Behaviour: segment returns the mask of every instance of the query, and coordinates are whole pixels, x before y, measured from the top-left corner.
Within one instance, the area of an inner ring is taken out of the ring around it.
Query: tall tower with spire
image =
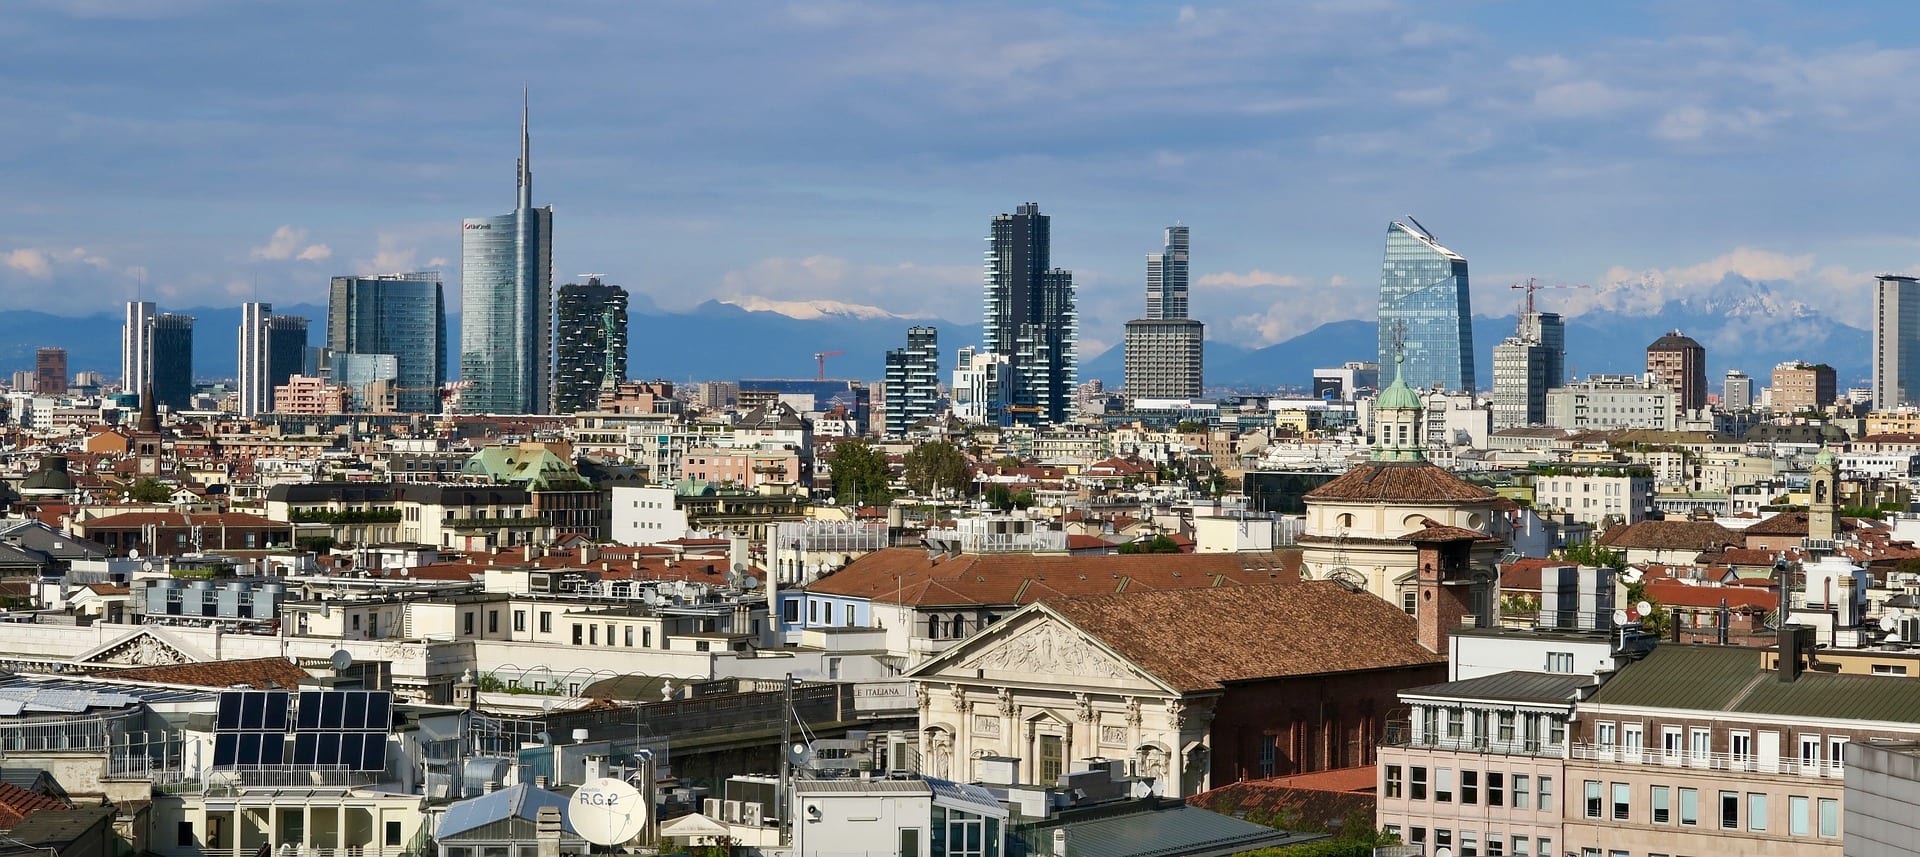
[[[507,215],[464,219],[462,227],[462,320],[460,362],[461,379],[469,384],[462,396],[462,408],[474,413],[547,413],[552,410],[553,372],[552,207],[533,207],[528,99],[524,91],[515,209]]]

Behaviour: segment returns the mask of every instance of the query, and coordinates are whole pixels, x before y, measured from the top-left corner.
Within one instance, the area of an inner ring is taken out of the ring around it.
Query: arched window
[[[927,618],[927,635],[929,639],[941,639],[941,617],[934,615]]]

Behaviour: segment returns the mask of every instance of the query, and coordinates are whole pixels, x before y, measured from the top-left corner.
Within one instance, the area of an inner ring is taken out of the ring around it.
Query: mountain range
[[[928,323],[938,328],[944,376],[958,347],[980,341],[981,325],[895,316],[873,308],[822,301],[734,304],[711,300],[686,311],[664,311],[637,295],[630,312],[629,375],[674,380],[814,377],[817,353],[844,352],[824,358],[827,377],[873,379],[884,377],[884,351],[904,345],[906,327]],[[1700,300],[1673,300],[1649,314],[1591,311],[1566,320],[1568,374],[1643,372],[1645,345],[1670,330],[1682,330],[1706,346],[1711,387],[1727,368],[1743,369],[1764,385],[1774,364],[1797,359],[1834,365],[1842,388],[1863,384],[1869,373],[1870,336],[1802,302],[1784,300],[1765,286],[1749,283]],[[1206,342],[1208,386],[1264,390],[1308,385],[1312,369],[1376,358],[1377,327],[1372,321],[1348,320],[1324,324],[1291,339],[1256,349],[1214,340]],[[117,311],[67,318],[28,310],[0,311],[0,373],[32,368],[35,347],[52,344],[69,349],[69,371],[96,371],[118,376],[121,316]],[[196,317],[195,368],[201,378],[231,378],[235,372],[239,307],[173,309]],[[1477,377],[1482,390],[1491,388],[1491,348],[1515,330],[1514,316],[1474,318]],[[1118,387],[1123,377],[1123,356],[1119,347],[1083,359],[1080,376]],[[311,318],[310,343],[318,345],[324,335],[324,305],[277,305],[278,312]],[[458,314],[448,317],[450,371],[457,374]]]

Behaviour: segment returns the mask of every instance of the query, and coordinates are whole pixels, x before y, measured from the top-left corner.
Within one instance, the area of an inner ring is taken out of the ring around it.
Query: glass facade
[[[327,342],[336,366],[343,355],[391,355],[395,360],[396,410],[410,413],[433,413],[439,410],[438,390],[446,378],[446,339],[444,298],[439,274],[432,272],[365,277],[333,277],[330,294]],[[364,393],[356,388],[356,397]]]
[[[464,219],[462,235],[462,289],[461,380],[469,384],[461,399],[463,410],[475,413],[547,413],[552,411],[553,362],[552,208],[533,208],[529,136],[524,113],[518,166],[518,196],[515,211],[501,216]]]
[[[1147,305],[1145,318],[1151,320],[1189,318],[1189,228],[1182,224],[1166,228],[1164,252],[1147,255]]]
[[[151,319],[149,337],[151,381],[157,402],[173,410],[184,410],[189,407],[193,392],[193,370],[192,365],[194,316],[163,313]]]
[[[1437,386],[1450,391],[1474,392],[1475,373],[1467,260],[1435,242],[1431,235],[1413,226],[1393,221],[1387,231],[1378,313],[1379,325],[1378,353],[1381,366],[1393,365],[1396,355],[1404,351],[1404,381],[1416,390]]]
[[[1872,365],[1873,408],[1885,410],[1915,404],[1920,398],[1920,280],[1902,275],[1883,275],[1877,279]]]
[[[997,215],[990,224],[984,274],[983,350],[1010,356],[1014,397],[1010,411],[1013,422],[1025,424],[1065,422],[1070,415],[1077,378],[1077,310],[1071,271],[1050,267],[1050,218],[1040,213],[1036,203],[1024,203],[1012,214]]]

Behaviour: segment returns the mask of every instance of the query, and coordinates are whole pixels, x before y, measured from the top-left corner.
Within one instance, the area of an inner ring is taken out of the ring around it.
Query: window
[[[1735,792],[1721,791],[1719,795],[1720,815],[1720,828],[1725,829],[1738,829],[1740,808],[1739,793]]]
[[[1449,739],[1458,740],[1464,738],[1464,721],[1463,712],[1457,708],[1446,711],[1446,734]]]
[[[1427,831],[1426,827],[1416,826],[1411,828],[1408,840],[1409,844],[1420,845],[1424,845],[1427,840]]]
[[[463,621],[463,633],[467,635],[471,635],[475,633],[475,614],[470,611],[462,613]]]
[[[1616,723],[1603,721],[1595,724],[1596,743],[1603,749],[1613,749],[1617,743],[1617,730]]]
[[[1584,786],[1585,816],[1589,818],[1597,819],[1602,817],[1602,784],[1598,781],[1585,781]]]
[[[539,615],[539,631],[542,633],[551,633],[552,629],[552,613],[549,611],[541,611]]]
[[[1667,764],[1677,764],[1681,761],[1683,750],[1683,736],[1681,727],[1675,726],[1667,726],[1662,728],[1662,745],[1663,761]]]
[[[1746,731],[1734,731],[1729,733],[1730,756],[1735,770],[1745,769],[1750,765],[1752,758],[1752,741],[1751,734]]]
[[[1529,837],[1524,835],[1515,835],[1511,837],[1511,854],[1515,857],[1530,857],[1529,844]]]
[[[1801,773],[1815,773],[1820,761],[1820,735],[1801,735],[1799,739],[1799,760],[1801,768]]]
[[[1711,757],[1711,730],[1704,728],[1690,728],[1689,733],[1689,754],[1695,764],[1705,764]]]
[[[1693,826],[1698,824],[1699,802],[1697,789],[1682,787],[1678,789],[1679,801],[1679,824],[1685,826]]]
[[[1552,842],[1551,837],[1538,837],[1536,853],[1542,857],[1552,857],[1553,853]]]
[[[1803,796],[1789,796],[1789,834],[1793,836],[1810,836],[1810,799]]]
[[[1490,832],[1488,836],[1486,847],[1486,854],[1490,857],[1504,857],[1505,853],[1504,845],[1500,833],[1494,832]]]
[[[488,634],[497,634],[499,625],[499,610],[488,610]]]
[[[1435,801],[1440,802],[1451,802],[1453,794],[1453,769],[1439,768],[1435,770]]]
[[[1385,765],[1384,795],[1389,798],[1398,798],[1402,796],[1402,767],[1398,765]]]
[[[523,610],[515,610],[513,613],[513,630],[516,632],[526,632],[526,627],[527,611]]]
[[[195,845],[193,823],[189,821],[179,821],[177,825],[177,846],[184,848],[189,848]]]
[[[1650,803],[1652,824],[1666,824],[1670,823],[1671,798],[1670,787],[1657,785],[1650,787]]]
[[[1461,830],[1459,838],[1459,857],[1478,857],[1479,852],[1477,832],[1472,830]]]
[[[1545,671],[1552,673],[1572,673],[1574,669],[1574,655],[1570,652],[1547,652]]]
[[[1837,799],[1829,798],[1820,798],[1817,802],[1819,829],[1819,836],[1824,837],[1836,837],[1840,836],[1839,827],[1839,808]]]
[[[1837,773],[1842,770],[1844,755],[1844,748],[1849,739],[1844,736],[1827,736],[1827,766],[1830,771]]]
[[[1630,812],[1630,785],[1625,783],[1611,783],[1612,817],[1615,820],[1628,820]]]
[[[1549,741],[1552,746],[1561,746],[1566,742],[1567,732],[1567,724],[1565,719],[1557,716],[1550,716],[1549,721]]]
[[[1643,732],[1645,727],[1640,723],[1622,723],[1622,748],[1628,760],[1637,762],[1642,761],[1640,756],[1644,749]]]
[[[1460,792],[1462,804],[1472,805],[1478,803],[1478,771],[1462,770],[1460,774]]]
[[[577,646],[582,645],[584,641],[584,633],[583,626],[579,623],[572,624],[572,645]]]
[[[820,603],[817,601],[809,600],[808,605],[809,624],[819,624],[819,613]]]
[[[1436,849],[1444,847],[1449,847],[1453,845],[1453,838],[1451,829],[1439,828],[1435,828],[1435,839]]]
[[[1260,764],[1264,777],[1273,777],[1277,762],[1277,737],[1269,735],[1263,737],[1260,752]]]
[[[1872,665],[1872,673],[1878,675],[1898,675],[1903,676],[1908,674],[1907,666],[1903,665],[1879,664]]]
[[[402,839],[402,823],[398,821],[387,821],[385,824],[385,837],[384,841],[386,846],[399,846],[403,844]]]
[[[799,618],[799,605],[800,603],[798,599],[788,599],[783,602],[782,607],[783,622],[792,623],[798,622]]]
[[[1512,778],[1512,807],[1518,809],[1528,809],[1530,802],[1530,792],[1531,784],[1529,775],[1523,774],[1514,774]]]
[[[1748,830],[1752,831],[1763,832],[1767,830],[1767,795],[1763,793],[1748,793]]]
[[[1510,743],[1516,739],[1515,716],[1512,711],[1501,711],[1498,716],[1498,738],[1501,742]]]
[[[598,635],[599,629],[599,625],[596,624],[588,626],[588,645],[597,645],[599,639]]]
[[[635,643],[634,627],[630,625],[624,626],[623,642],[626,647],[633,647]]]
[[[1405,613],[1412,615],[1417,612],[1417,593],[1413,590],[1408,590],[1402,593],[1402,608]]]
[[[1491,807],[1499,807],[1505,804],[1504,774],[1497,772],[1488,772],[1486,776],[1487,796],[1487,805]]]
[[[1428,776],[1426,767],[1410,767],[1410,797],[1414,800],[1425,800],[1427,796],[1427,788]]]
[[[1537,795],[1536,808],[1544,811],[1553,808],[1553,782],[1552,777],[1543,775],[1539,777],[1539,785]]]
[[[844,620],[843,624],[851,628],[855,623],[855,606],[850,604],[844,606]]]

